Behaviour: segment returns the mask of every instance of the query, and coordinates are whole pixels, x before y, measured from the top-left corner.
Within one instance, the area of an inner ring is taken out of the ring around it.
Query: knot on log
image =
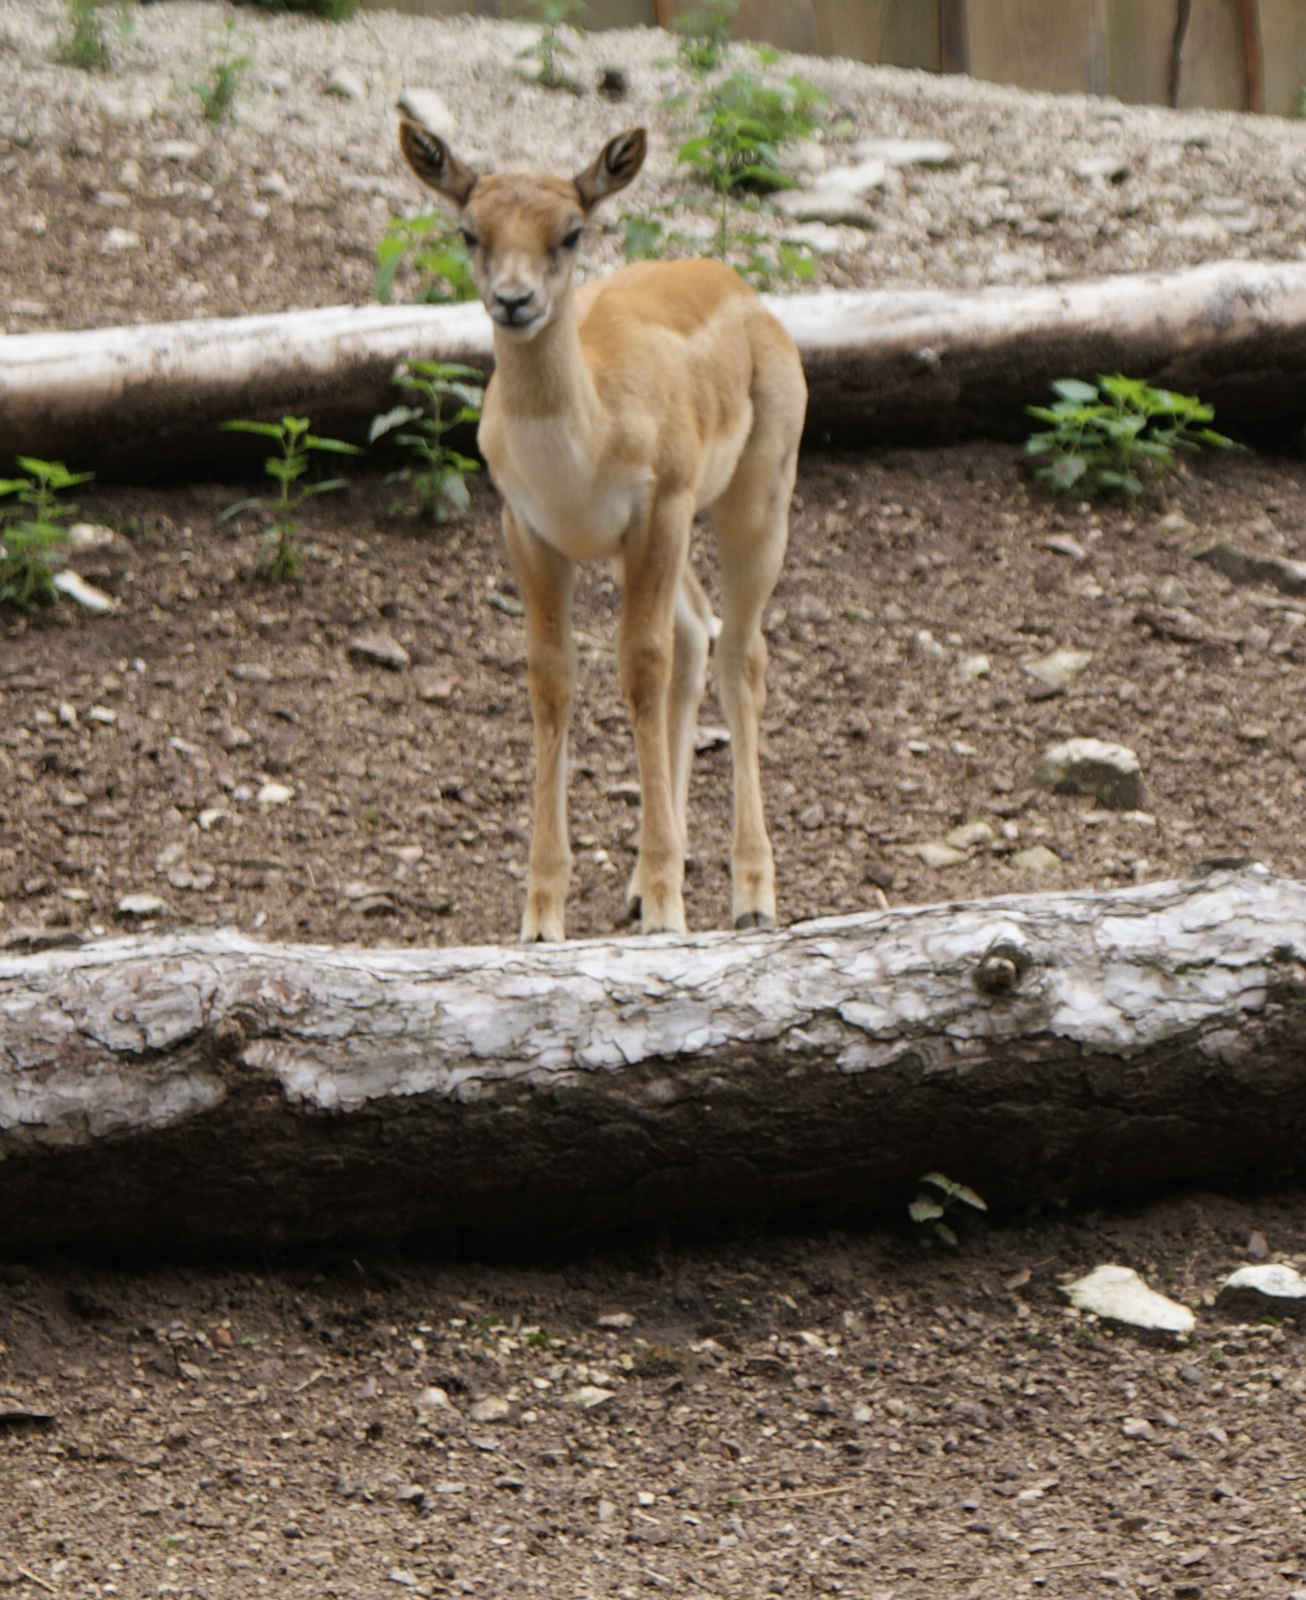
[[[220,1018],[212,1028],[212,1044],[215,1055],[226,1060],[232,1060],[239,1056],[247,1041],[245,1029],[239,1018],[233,1015],[227,1015]]]
[[[1016,945],[1004,942],[993,946],[980,961],[975,974],[975,985],[981,993],[995,997],[1007,995],[1016,989],[1032,963],[1028,953]]]

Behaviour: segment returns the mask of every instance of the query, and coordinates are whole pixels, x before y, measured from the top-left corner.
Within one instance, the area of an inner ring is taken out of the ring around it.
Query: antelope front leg
[[[505,542],[525,611],[528,677],[534,723],[536,763],[534,813],[526,904],[521,927],[522,942],[563,940],[564,908],[572,864],[567,825],[567,734],[575,672],[575,652],[570,623],[574,565],[518,521],[506,506],[503,521]]]
[[[641,818],[637,862],[629,891],[630,901],[639,903],[642,932],[686,932],[683,901],[684,845],[676,812],[669,739],[669,702],[672,678],[676,604],[687,559],[693,506],[689,495],[675,495],[657,501],[644,527],[628,534],[625,548],[623,606],[617,644],[620,679],[630,710],[641,781]]]

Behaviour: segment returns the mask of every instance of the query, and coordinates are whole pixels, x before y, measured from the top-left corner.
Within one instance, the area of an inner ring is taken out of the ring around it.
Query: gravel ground
[[[0,319],[10,332],[367,301],[372,289],[375,245],[390,215],[423,209],[423,195],[396,155],[394,103],[403,87],[437,89],[461,132],[461,154],[474,162],[579,168],[615,130],[640,120],[655,133],[647,174],[623,203],[647,212],[678,197],[691,203],[674,220],[692,252],[711,231],[706,198],[674,165],[687,120],[667,100],[693,89],[664,35],[645,28],[575,39],[574,73],[589,85],[603,65],[621,64],[631,77],[626,101],[545,91],[520,79],[513,58],[535,35],[531,27],[466,18],[435,20],[367,12],[340,26],[180,0],[135,11],[130,35],[112,38],[112,70],[91,74],[50,62],[62,8],[29,0],[0,0]],[[1306,126],[1278,119],[1128,107],[1103,99],[1052,96],[838,60],[785,58],[767,73],[803,72],[831,97],[825,142],[797,155],[798,171],[853,161],[860,139],[909,137],[948,141],[956,160],[946,169],[890,168],[884,188],[870,196],[871,227],[783,224],[789,235],[815,243],[821,283],[860,287],[971,286],[1180,266],[1227,257],[1306,257]],[[212,132],[191,86],[218,58],[225,19],[234,20],[236,48],[251,56],[232,123]],[[609,266],[621,258],[617,209],[591,239],[590,265]],[[357,76],[357,101],[325,94],[327,74],[341,64]],[[736,61],[758,63],[739,46]]]
[[[927,1251],[903,1233],[621,1250],[553,1265],[446,1266],[360,1254],[295,1266],[130,1272],[0,1266],[0,1408],[50,1416],[0,1423],[0,1589],[22,1596],[204,1597],[566,1594],[568,1600],[845,1595],[860,1600],[1008,1600],[1017,1596],[1288,1600],[1306,1594],[1303,1340],[1293,1321],[1237,1324],[1212,1305],[1224,1273],[1253,1255],[1306,1260],[1302,1197],[1247,1204],[1194,1196],[1126,1217],[1097,1215],[967,1231],[957,1256]],[[1124,1333],[1068,1310],[1058,1285],[1105,1259],[1123,1261],[1199,1313],[1192,1341]]]

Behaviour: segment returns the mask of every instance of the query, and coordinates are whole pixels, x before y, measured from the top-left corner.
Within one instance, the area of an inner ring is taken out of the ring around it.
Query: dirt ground
[[[0,1588],[20,1594],[202,1597],[563,1594],[570,1597],[844,1595],[863,1600],[1007,1600],[1015,1595],[1288,1598],[1306,1594],[1306,1364],[1294,1322],[1234,1323],[1209,1305],[1225,1271],[1254,1255],[1306,1260],[1306,1203],[1295,1193],[1248,1204],[1194,1195],[1131,1216],[1096,1214],[967,1231],[957,1256],[927,1251],[904,1233],[616,1249],[590,1259],[520,1266],[462,1266],[348,1255],[293,1266],[125,1271],[80,1267],[0,1266]],[[1199,1308],[1191,1343],[1117,1331],[1067,1310],[1058,1283],[1107,1258],[1137,1267],[1160,1289]]]
[[[763,775],[784,920],[897,903],[1057,886],[1089,887],[1174,875],[1211,856],[1252,856],[1289,875],[1306,872],[1300,821],[1306,739],[1306,639],[1301,601],[1231,583],[1190,552],[1216,533],[1252,550],[1292,554],[1306,540],[1296,463],[1247,454],[1192,462],[1140,507],[1056,505],[1031,483],[1013,446],[808,458],[798,484],[790,555],[765,623],[771,651]],[[515,936],[527,853],[532,755],[520,610],[501,550],[493,493],[479,486],[464,524],[434,531],[384,511],[392,491],[365,476],[311,507],[304,582],[274,585],[255,576],[264,548],[256,518],[216,525],[239,488],[95,489],[82,495],[82,514],[122,530],[113,547],[77,557],[78,567],[122,600],[117,613],[94,618],[70,604],[8,624],[0,660],[0,927],[107,930],[124,895],[159,895],[158,925],[223,924],[295,941],[476,943]],[[621,922],[638,814],[634,751],[610,651],[620,594],[607,569],[583,574],[576,613],[582,644],[570,803],[576,865],[568,932],[605,935]],[[687,906],[691,927],[724,926],[728,918],[729,754],[710,693],[693,777]],[[1100,736],[1136,750],[1144,773],[1141,809],[1109,812],[1087,797],[1046,795],[1032,783],[1041,750],[1065,736]],[[1053,694],[1025,667],[1061,646],[1092,653],[1064,694]],[[909,850],[969,822],[982,823],[954,866],[931,868]],[[353,641],[380,628],[408,651],[413,665],[394,671],[350,652]],[[715,574],[706,531],[695,559],[710,589]],[[1046,872],[1021,870],[1039,844]]]

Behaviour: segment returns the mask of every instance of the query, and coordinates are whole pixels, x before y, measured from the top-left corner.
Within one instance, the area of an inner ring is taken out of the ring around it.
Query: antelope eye
[[[562,241],[562,247],[569,250],[576,248],[580,241],[583,230],[581,226],[577,225],[570,230],[564,237]]]

